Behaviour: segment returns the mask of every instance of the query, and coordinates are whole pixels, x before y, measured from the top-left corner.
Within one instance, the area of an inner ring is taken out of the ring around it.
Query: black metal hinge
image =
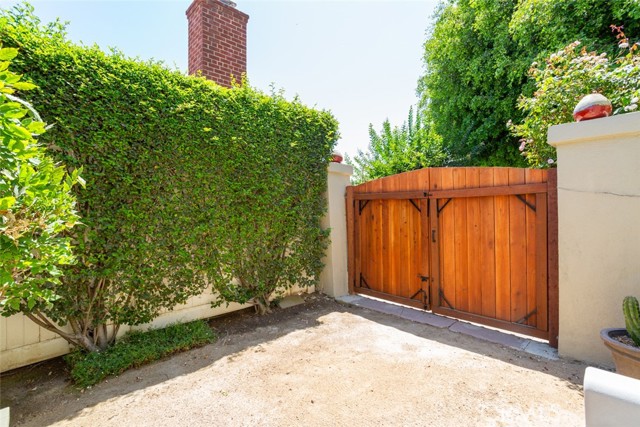
[[[364,277],[361,272],[360,275],[360,280],[359,287],[365,287],[369,289],[371,289],[370,287],[364,278]]]
[[[517,198],[521,201],[534,212],[536,212],[536,206],[527,201],[526,198],[521,195],[516,195]]]
[[[364,209],[370,201],[371,200],[360,200],[359,203],[359,214],[361,215]]]
[[[439,290],[439,295],[442,300],[450,307],[448,308],[454,309],[454,306],[450,303],[446,297],[441,287]]]
[[[437,215],[439,216],[442,210],[451,202],[452,198],[449,198],[441,207],[437,205]]]
[[[515,322],[515,323],[519,324],[523,324],[532,316],[537,313],[537,308],[534,309],[534,310],[527,314],[522,318]]]

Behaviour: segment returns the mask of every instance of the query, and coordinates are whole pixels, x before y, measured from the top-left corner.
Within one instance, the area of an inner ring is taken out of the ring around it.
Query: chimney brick
[[[246,30],[249,16],[236,9],[233,3],[227,0],[194,0],[186,12],[188,23],[188,74],[194,74],[199,70],[207,78],[223,86],[231,87],[232,77],[239,82],[242,76],[246,71]]]

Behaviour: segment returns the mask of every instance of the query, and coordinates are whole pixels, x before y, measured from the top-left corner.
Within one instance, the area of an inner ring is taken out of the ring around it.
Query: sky
[[[438,0],[391,0],[381,1],[349,0],[337,1],[303,0],[277,1],[235,0],[238,9],[249,15],[247,42],[247,76],[252,86],[267,92],[273,86],[289,99],[297,95],[304,104],[320,109],[330,110],[339,122],[341,136],[336,150],[354,156],[358,150],[366,151],[369,143],[369,123],[379,130],[387,118],[394,125],[400,125],[407,119],[409,108],[418,102],[416,94],[417,80],[423,72],[422,47]],[[69,22],[67,30],[70,39],[78,43],[97,44],[104,50],[114,46],[130,57],[161,60],[171,67],[187,72],[187,22],[185,12],[192,0],[142,0],[130,1],[108,0],[31,0],[36,15],[45,23],[57,18]],[[7,8],[20,2],[11,0],[0,0],[0,7]]]

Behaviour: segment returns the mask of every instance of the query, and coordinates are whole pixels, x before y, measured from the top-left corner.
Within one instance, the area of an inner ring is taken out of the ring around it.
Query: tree
[[[23,91],[34,89],[35,85],[21,81],[21,76],[9,70],[10,62],[18,53],[17,49],[0,47],[0,158],[0,308],[0,313],[6,317],[21,312],[38,324],[46,327],[50,322],[46,317],[61,297],[56,290],[61,284],[61,266],[73,264],[75,260],[71,247],[70,238],[62,234],[76,225],[79,219],[75,209],[76,201],[71,192],[71,187],[78,182],[83,183],[79,175],[80,170],[76,169],[70,175],[65,172],[64,166],[55,163],[35,137],[45,132],[45,125],[36,110],[28,103],[14,94],[16,90]],[[72,341],[78,338],[60,330],[59,334]]]
[[[425,120],[420,113],[415,115],[411,106],[407,121],[400,127],[392,127],[388,119],[383,124],[380,133],[376,132],[371,124],[369,128],[370,143],[366,154],[359,150],[355,157],[346,161],[354,165],[354,183],[360,183],[374,179],[407,171],[433,166],[441,166],[445,160],[445,155],[440,145],[438,137],[431,132],[431,126],[425,124]]]
[[[628,0],[575,0],[571,1],[543,0],[449,0],[440,6],[435,15],[435,20],[424,46],[425,75],[420,78],[418,91],[421,97],[421,105],[429,110],[436,133],[442,137],[443,146],[450,154],[452,162],[465,165],[524,165],[518,149],[520,141],[509,132],[506,124],[510,120],[517,124],[524,118],[523,111],[516,108],[519,95],[531,96],[535,86],[526,73],[534,60],[541,60],[577,39],[590,49],[605,47],[612,54],[610,24],[623,24],[630,35],[640,28],[640,2]]]
[[[432,118],[435,132],[442,137],[443,146],[447,149],[452,164],[465,165],[514,165],[523,164],[517,152],[517,141],[507,133],[506,123],[513,115],[516,100],[526,79],[527,61],[523,61],[516,45],[509,35],[509,22],[517,2],[513,0],[497,1],[452,0],[440,5],[435,17],[435,22],[425,43],[424,61],[426,72],[420,79],[418,89],[422,106],[428,109]]]

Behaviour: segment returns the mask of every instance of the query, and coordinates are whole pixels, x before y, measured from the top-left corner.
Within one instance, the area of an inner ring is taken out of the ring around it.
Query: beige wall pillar
[[[345,201],[346,187],[350,185],[350,178],[353,172],[352,166],[338,163],[330,163],[328,170],[328,181],[327,194],[328,210],[322,222],[323,228],[331,228],[330,242],[323,260],[325,266],[320,277],[320,290],[327,295],[334,297],[348,295],[347,253],[346,206]]]
[[[600,329],[611,327],[623,327],[622,302],[625,295],[634,295],[640,298],[640,112],[575,123],[571,123],[550,127],[547,142],[557,148],[558,158],[559,267],[559,351],[561,355],[608,366],[613,366],[610,354],[599,338]]]

